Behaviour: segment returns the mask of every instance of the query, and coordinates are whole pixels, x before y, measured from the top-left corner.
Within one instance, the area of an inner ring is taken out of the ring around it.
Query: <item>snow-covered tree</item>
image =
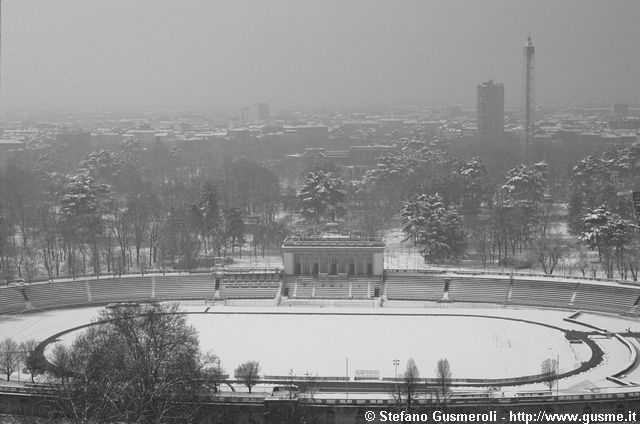
[[[67,185],[61,200],[60,214],[62,218],[61,222],[62,234],[65,239],[68,269],[71,275],[75,274],[75,267],[76,255],[78,251],[82,254],[84,264],[84,250],[86,245],[90,246],[93,269],[95,273],[100,274],[100,265],[98,247],[98,241],[104,231],[104,218],[110,198],[111,190],[109,185],[96,183],[93,177],[89,173],[85,172],[68,177]]]
[[[477,213],[483,201],[486,200],[488,193],[488,185],[487,178],[488,172],[485,164],[479,158],[473,158],[469,161],[463,163],[457,171],[461,178],[462,182],[462,193],[461,206],[463,211],[473,213]]]
[[[405,240],[412,240],[415,246],[417,244],[419,235],[425,226],[426,220],[425,214],[428,213],[427,208],[427,195],[422,195],[414,199],[403,203],[401,211],[401,216],[403,223],[403,231],[406,237]]]
[[[517,249],[521,250],[531,245],[533,239],[534,231],[544,212],[542,204],[547,183],[548,166],[544,161],[529,166],[525,165],[520,165],[508,171],[505,176],[505,182],[500,186],[495,195],[491,212],[491,218],[493,230],[493,236],[497,250],[499,261],[505,264],[509,250],[514,256]]]
[[[525,202],[531,202],[536,203],[542,201],[547,181],[545,176],[548,168],[547,163],[541,162],[530,166],[524,165],[520,165],[508,171],[505,177],[505,183],[500,187],[505,200],[512,203]]]
[[[631,202],[631,191],[635,191],[640,184],[640,143],[636,143],[631,146],[622,148],[611,148],[599,155],[588,156],[578,162],[571,171],[571,191],[569,205],[569,228],[572,234],[579,235],[584,231],[582,224],[582,216],[586,214],[588,210],[595,208],[602,204],[608,205],[609,209],[626,219],[632,219],[633,209]]]
[[[405,203],[403,207],[403,219],[405,219],[405,226],[403,230],[408,239],[416,240],[421,249],[421,253],[425,260],[434,263],[458,260],[466,249],[467,245],[466,231],[463,227],[461,219],[457,212],[451,208],[445,208],[440,196],[436,194],[431,196],[423,195],[413,201]]]
[[[368,203],[374,206],[387,219],[397,212],[398,204],[407,198],[409,188],[408,182],[413,172],[413,168],[409,163],[409,156],[403,155],[387,155],[380,158],[374,168],[368,171],[363,178],[362,183],[361,195],[366,197],[370,200]]]
[[[343,215],[346,211],[346,196],[347,192],[345,184],[343,180],[337,177],[331,172],[319,170],[308,174],[298,196],[302,205],[302,215],[306,218],[312,218],[319,223],[321,217],[335,222],[335,217]]]
[[[623,219],[620,215],[611,212],[605,204],[589,210],[582,216],[582,221],[583,231],[580,236],[581,240],[587,243],[590,249],[597,250],[607,278],[613,278],[615,261],[619,261],[624,260],[620,257],[624,255],[625,247],[632,239],[633,231],[637,229],[637,225],[629,220]]]

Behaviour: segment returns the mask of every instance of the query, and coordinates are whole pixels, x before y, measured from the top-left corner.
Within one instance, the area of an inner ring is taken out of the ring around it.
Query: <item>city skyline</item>
[[[175,1],[95,1],[65,0],[49,3],[33,0],[4,0],[2,9],[2,91],[0,103],[1,110],[40,109],[140,109],[153,108],[236,109],[264,100],[277,109],[374,105],[474,105],[476,84],[491,79],[505,83],[505,106],[509,108],[521,105],[521,51],[528,32],[535,38],[539,53],[536,74],[537,104],[638,103],[640,96],[640,57],[631,53],[639,36],[640,4],[632,1],[609,2],[593,1],[542,1],[366,2],[360,1],[299,4],[289,0],[280,0],[267,4],[245,2],[223,2],[216,4],[195,0],[187,7]]]

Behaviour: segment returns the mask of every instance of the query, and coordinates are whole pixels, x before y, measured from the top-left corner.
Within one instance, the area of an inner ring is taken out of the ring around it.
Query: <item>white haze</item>
[[[529,31],[537,48],[536,97],[540,104],[599,102],[637,102],[640,98],[640,57],[637,44],[640,39],[640,3],[636,0],[535,0],[437,0],[270,0],[3,0],[2,5],[2,109],[157,108],[236,108],[264,99],[276,108],[325,107],[381,104],[474,105],[476,84],[491,78],[505,83],[507,106],[520,104],[522,49]]]

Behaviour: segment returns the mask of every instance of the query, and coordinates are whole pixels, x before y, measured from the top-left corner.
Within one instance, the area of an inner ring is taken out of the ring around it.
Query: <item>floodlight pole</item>
[[[398,376],[397,369],[400,362],[398,359],[394,359],[393,362],[393,364],[395,368],[395,376],[394,380],[395,386],[395,391],[397,397],[398,391]]]
[[[559,358],[559,354],[557,354],[557,360],[556,383],[556,394],[558,397],[559,391],[559,381],[560,369],[559,364],[560,366]]]
[[[349,396],[349,375],[348,360],[348,356],[346,359],[346,397],[348,400]]]

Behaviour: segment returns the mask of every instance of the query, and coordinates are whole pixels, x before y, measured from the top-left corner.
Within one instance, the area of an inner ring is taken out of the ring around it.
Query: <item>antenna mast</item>
[[[523,130],[524,158],[526,164],[530,159],[531,140],[534,124],[535,100],[534,101],[535,78],[535,48],[529,34],[524,50],[524,70],[523,103]]]

